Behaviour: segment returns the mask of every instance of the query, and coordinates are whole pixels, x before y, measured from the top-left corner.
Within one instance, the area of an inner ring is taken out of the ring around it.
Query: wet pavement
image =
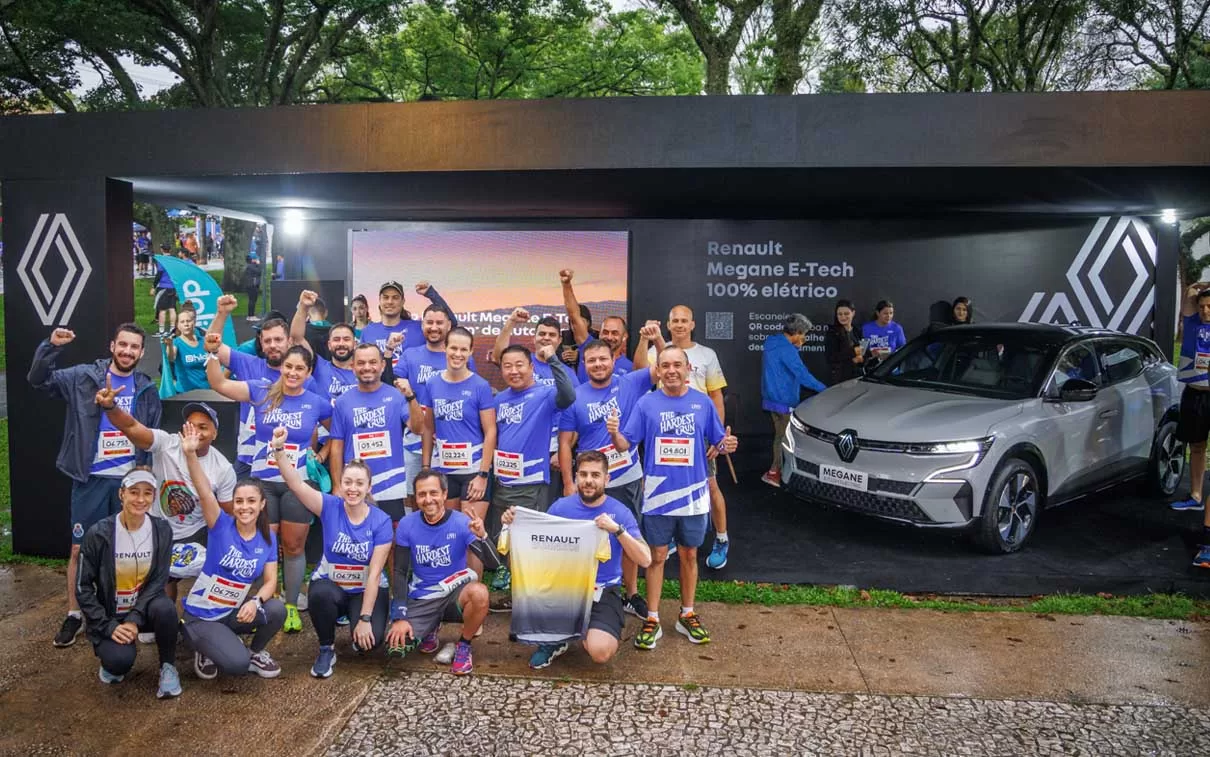
[[[1210,754],[1210,623],[1123,618],[802,607],[768,607],[703,604],[698,608],[715,638],[711,645],[695,646],[673,631],[674,604],[662,607],[667,630],[656,651],[640,652],[630,646],[639,623],[628,618],[621,653],[608,665],[596,666],[577,648],[541,672],[527,669],[530,648],[508,642],[508,615],[491,615],[476,648],[476,672],[471,681],[456,679],[423,654],[397,660],[352,654],[345,631],[338,634],[336,675],[320,682],[307,675],[317,647],[308,620],[304,633],[276,638],[268,648],[284,669],[281,678],[201,681],[192,673],[189,650],[177,649],[185,694],[178,701],[157,701],[155,647],[141,646],[134,671],[123,684],[106,687],[97,680],[97,662],[83,636],[71,649],[54,649],[49,642],[63,616],[63,571],[17,566],[0,572],[0,754],[112,754],[192,747],[212,754],[629,754],[642,750],[662,754],[1035,754]],[[444,627],[443,640],[456,639],[457,625]]]

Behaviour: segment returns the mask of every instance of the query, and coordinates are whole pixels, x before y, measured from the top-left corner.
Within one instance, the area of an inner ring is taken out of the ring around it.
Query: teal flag
[[[196,325],[201,331],[207,329],[217,313],[217,300],[223,294],[221,288],[209,273],[190,261],[164,255],[157,255],[153,258],[166,271],[174,286],[179,304],[190,301],[197,312]],[[174,395],[177,391],[167,359],[166,349],[161,342],[161,377],[160,396],[165,399]],[[223,342],[234,349],[238,346],[232,322],[229,317],[224,326]]]

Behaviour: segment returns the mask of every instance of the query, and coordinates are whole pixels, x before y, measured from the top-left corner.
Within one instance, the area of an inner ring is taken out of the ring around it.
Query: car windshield
[[[915,339],[872,370],[866,379],[875,382],[953,392],[1000,399],[1023,399],[1037,395],[1053,362],[1055,345],[1030,341],[1023,334],[976,332],[964,328],[948,332],[940,332]]]

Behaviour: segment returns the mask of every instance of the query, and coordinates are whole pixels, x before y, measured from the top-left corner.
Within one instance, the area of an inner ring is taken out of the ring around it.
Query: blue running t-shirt
[[[339,367],[330,361],[316,355],[313,376],[316,385],[317,393],[325,394],[333,401],[351,389],[357,386],[358,382],[356,375],[353,370]]]
[[[613,375],[618,376],[626,375],[634,370],[633,361],[623,354],[614,358],[614,362]],[[580,360],[576,374],[578,381],[582,384],[589,381],[583,356],[584,347],[596,338],[591,337],[582,343],[579,347]]]
[[[372,474],[372,493],[375,498],[381,500],[403,499],[406,495],[406,468],[403,457],[403,428],[410,416],[407,403],[396,388],[384,384],[372,392],[364,392],[356,388],[337,399],[333,410],[331,437],[343,441],[343,462],[348,462],[358,457],[368,465]]]
[[[556,388],[552,385],[543,385],[535,383],[520,392],[509,387],[496,396],[497,448],[494,461],[495,474],[501,484],[507,486],[549,483],[549,430],[560,414],[556,406]]]
[[[1203,387],[1210,386],[1210,323],[1202,323],[1199,313],[1183,317],[1182,328],[1182,338],[1178,370],[1179,380],[1183,383]]]
[[[417,600],[430,599],[444,596],[473,575],[467,568],[467,549],[478,539],[470,530],[468,517],[461,512],[449,510],[437,524],[428,524],[421,511],[415,511],[400,521],[396,530],[395,543],[410,550],[412,570],[406,593],[406,599]],[[402,587],[396,587],[396,594],[391,603],[391,619],[406,618],[406,600],[400,596]]]
[[[897,323],[892,321],[886,326],[880,326],[875,322],[867,322],[862,327],[862,338],[868,340],[868,350],[893,352],[906,345],[906,339],[902,327]]]
[[[547,511],[548,514],[576,520],[593,520],[602,513],[608,514],[612,519],[636,540],[642,540],[640,528],[634,516],[626,506],[612,497],[606,496],[602,504],[591,507],[584,504],[579,493],[557,499]],[[619,585],[622,580],[621,566],[623,551],[617,535],[609,533],[611,551],[609,559],[605,562],[597,564],[596,585],[602,587]]]
[[[202,570],[185,601],[185,607],[190,614],[205,620],[217,620],[242,607],[255,580],[263,575],[266,564],[277,562],[277,544],[275,536],[270,532],[269,541],[265,540],[258,531],[252,538],[246,540],[240,536],[235,519],[225,512],[220,512],[214,526],[208,530],[206,557]]]
[[[313,572],[311,580],[330,579],[346,592],[355,594],[363,592],[373,551],[376,547],[392,543],[391,517],[377,506],[369,505],[367,517],[355,525],[349,520],[343,500],[339,497],[324,493],[320,517],[324,541],[323,557]],[[385,569],[380,576],[380,588],[389,586]]]
[[[425,341],[421,323],[415,320],[406,319],[393,326],[386,326],[379,322],[371,322],[363,328],[361,336],[361,343],[377,345],[384,355],[392,361],[392,366],[397,367],[403,352],[410,348],[423,345]],[[388,354],[387,345],[390,335],[402,332],[405,336],[400,345],[392,353]]]
[[[97,439],[93,461],[90,468],[90,475],[96,476],[120,478],[133,469],[135,458],[134,443],[111,423],[106,413],[101,412]],[[133,374],[121,377],[109,371],[108,375],[111,385],[115,391],[121,389],[114,399],[115,405],[129,414],[132,410],[135,392],[135,380]]]
[[[725,431],[710,397],[694,389],[689,389],[685,395],[670,398],[663,390],[647,394],[638,401],[624,426],[623,433],[632,446],[640,443],[644,445],[644,470],[646,474],[642,514],[681,516],[701,515],[709,512],[710,501],[708,484],[706,455],[709,447],[722,441]]]
[[[435,438],[432,453],[431,468],[446,474],[467,474],[480,472],[484,437],[480,411],[495,408],[491,387],[485,379],[476,374],[469,374],[467,378],[453,383],[446,381],[441,373],[431,377],[427,383],[416,389],[419,403],[430,410],[433,416]]]
[[[332,407],[328,398],[307,390],[296,396],[283,395],[277,408],[270,408],[267,398],[271,382],[264,380],[247,382],[249,393],[255,413],[255,437],[257,449],[252,462],[252,476],[258,479],[275,482],[283,481],[277,466],[276,458],[269,454],[268,444],[276,427],[283,426],[288,430],[285,445],[285,459],[293,463],[305,479],[306,454],[311,444],[313,434],[318,425],[331,417]]]
[[[447,366],[445,352],[429,350],[426,344],[419,347],[407,349],[398,363],[395,372],[397,376],[407,379],[414,392],[427,383],[430,378],[443,372]],[[420,436],[405,429],[404,436],[404,447],[407,452],[418,455],[422,452],[422,440]],[[468,359],[468,369],[472,372],[477,371],[473,356]]]
[[[643,471],[638,450],[633,448],[624,452],[617,451],[606,428],[606,420],[613,410],[617,408],[623,430],[636,402],[650,391],[652,386],[649,369],[640,369],[621,376],[614,375],[609,386],[597,389],[590,383],[581,384],[576,391],[576,401],[560,415],[559,431],[575,431],[578,435],[577,446],[580,451],[591,449],[601,451],[609,461],[610,487],[628,484],[642,477]]]

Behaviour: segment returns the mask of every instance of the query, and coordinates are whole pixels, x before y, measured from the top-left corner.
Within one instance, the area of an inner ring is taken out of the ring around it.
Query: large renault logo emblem
[[[850,429],[847,429],[839,433],[834,444],[840,459],[844,462],[848,463],[854,460],[858,451],[858,442],[856,432]]]
[[[91,267],[65,214],[44,214],[40,215],[29,241],[17,266],[17,273],[44,326],[68,324],[91,273]],[[66,268],[63,279],[51,286],[43,274],[44,263],[52,250],[60,256]]]

